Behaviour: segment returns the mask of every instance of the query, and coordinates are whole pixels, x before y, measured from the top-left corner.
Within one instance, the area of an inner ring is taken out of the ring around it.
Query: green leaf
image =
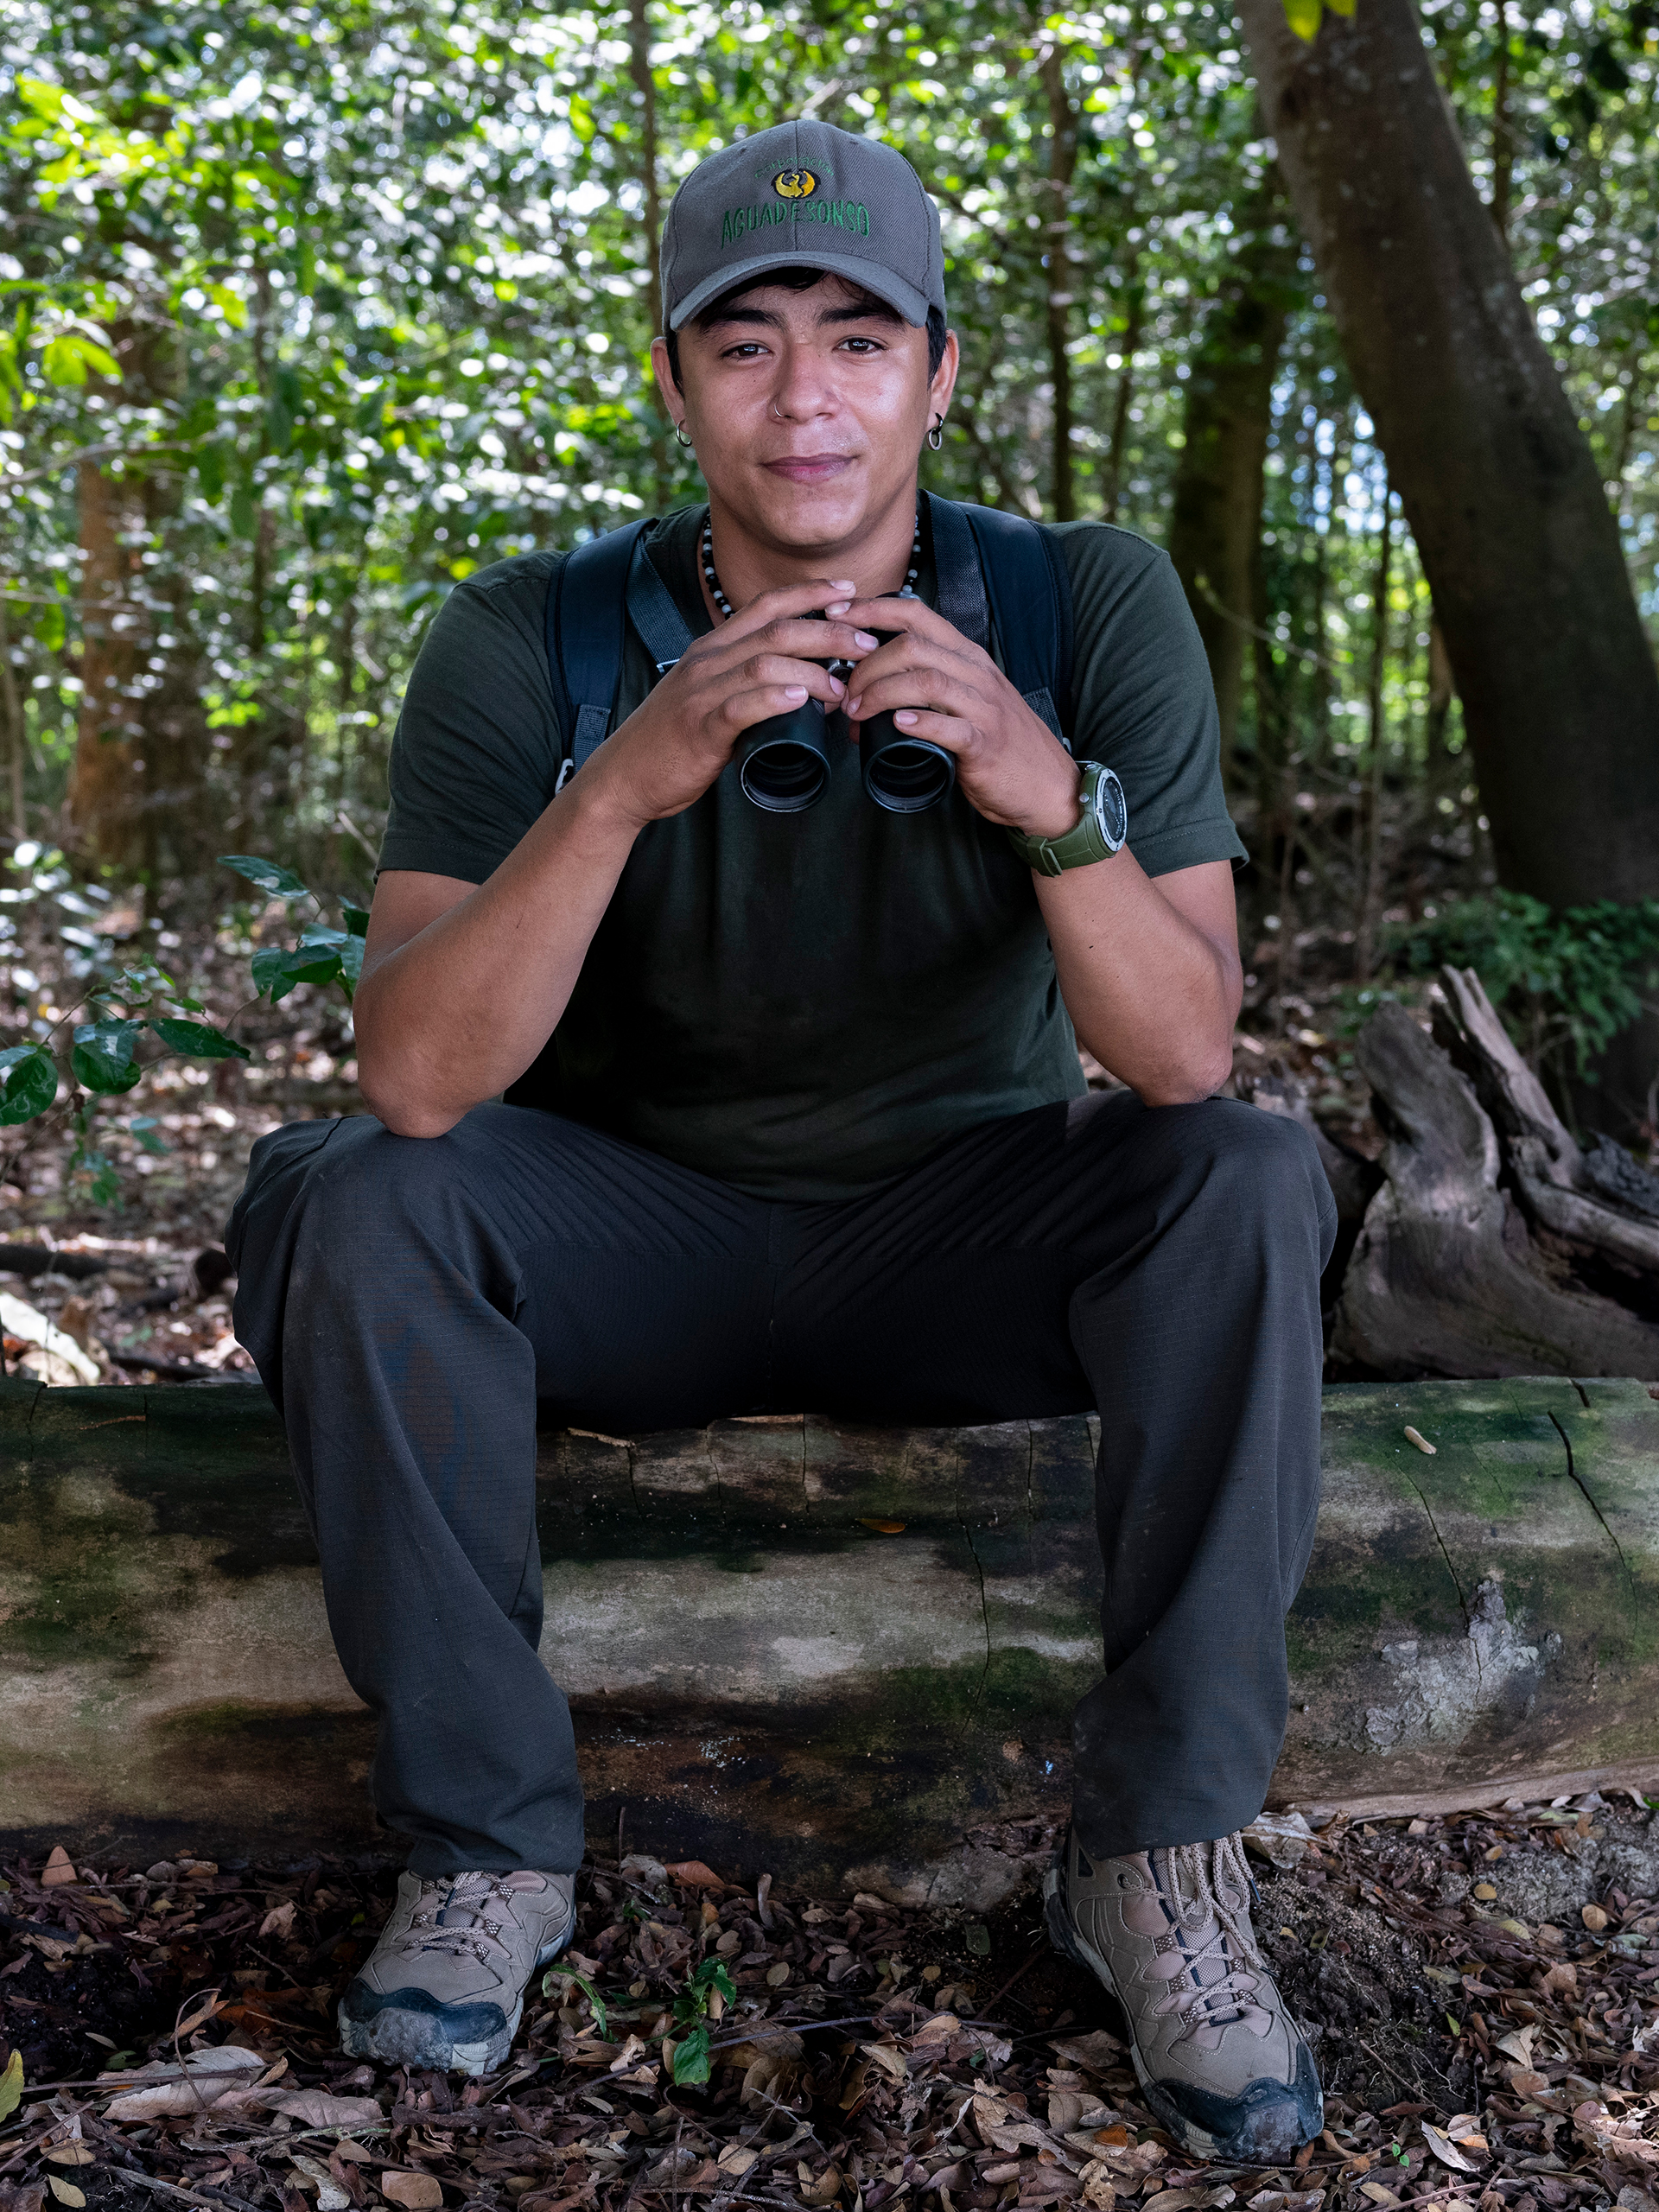
[[[709,2039],[708,2029],[701,2025],[693,2029],[676,2047],[672,2064],[672,2076],[676,2086],[694,2086],[706,2083],[710,2079]]]
[[[369,911],[346,902],[341,902],[347,933],[358,938],[366,938],[370,918]]]
[[[308,887],[289,870],[273,861],[257,856],[236,855],[219,855],[217,861],[259,887],[283,898],[309,896]]]
[[[71,1059],[73,1075],[86,1090],[101,1095],[119,1095],[134,1088],[143,1071],[133,1058],[132,1048],[142,1025],[128,1020],[105,1020],[75,1027]]]
[[[1322,18],[1323,0],[1285,0],[1285,11],[1287,22],[1294,33],[1306,42],[1311,42],[1317,35]]]
[[[0,1098],[0,1126],[16,1126],[46,1111],[55,1101],[59,1072],[51,1054],[42,1048],[13,1047],[0,1055],[0,1065],[10,1069]]]
[[[256,993],[269,995],[274,1006],[300,982],[325,984],[341,978],[341,964],[339,954],[331,948],[315,948],[309,950],[284,951],[276,948],[266,948],[254,954],[251,965]]]
[[[169,1049],[194,1058],[212,1059],[251,1058],[249,1049],[212,1025],[170,1018],[151,1020],[149,1026]]]
[[[65,642],[67,628],[64,607],[61,601],[54,601],[41,609],[35,619],[34,628],[35,639],[44,650],[49,652],[55,652],[61,650]]]
[[[702,1962],[692,1975],[690,1986],[702,1999],[705,2005],[710,1993],[717,1989],[728,2004],[735,2004],[737,1992],[734,1982],[725,1962],[715,1958]]]
[[[601,2036],[608,2036],[607,2014],[606,2005],[589,1980],[571,1966],[555,1962],[544,1974],[542,1986],[543,1996],[554,1995],[556,1980],[562,1978],[575,1982],[588,1999],[595,2024]]]
[[[251,481],[247,475],[240,475],[233,486],[230,506],[231,530],[239,539],[251,539],[256,527],[256,508]]]
[[[5,2120],[18,2107],[24,2085],[24,2070],[20,2050],[13,2049],[3,2075],[0,2075],[0,2121]]]
[[[154,1156],[166,1156],[169,1147],[154,1133],[159,1125],[157,1117],[144,1116],[133,1118],[128,1125],[130,1134],[145,1152]]]

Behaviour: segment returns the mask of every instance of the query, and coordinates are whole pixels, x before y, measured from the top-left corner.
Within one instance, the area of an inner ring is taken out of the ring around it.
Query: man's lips
[[[825,481],[852,466],[851,456],[836,453],[823,453],[816,454],[784,456],[761,464],[770,472],[788,480],[807,484]]]

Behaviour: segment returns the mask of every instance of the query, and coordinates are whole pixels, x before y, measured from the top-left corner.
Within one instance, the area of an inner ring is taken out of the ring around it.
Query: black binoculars
[[[753,726],[740,739],[735,755],[741,786],[752,803],[770,812],[798,813],[815,804],[827,791],[831,768],[825,707],[810,696],[795,709]],[[889,713],[881,713],[859,726],[859,751],[861,778],[868,795],[880,807],[898,814],[920,813],[943,803],[956,783],[953,755],[937,746],[900,733]]]

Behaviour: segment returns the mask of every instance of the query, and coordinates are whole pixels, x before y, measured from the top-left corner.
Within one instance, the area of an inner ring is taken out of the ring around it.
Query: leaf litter
[[[1433,1819],[1277,1824],[1259,1839],[1257,1929],[1291,2007],[1311,2036],[1327,2089],[1325,2133],[1282,2172],[1192,2165],[1143,2106],[1111,1999],[1047,1948],[1031,1885],[988,1914],[798,1896],[725,1880],[701,1861],[588,1859],[572,1946],[527,1994],[524,2023],[505,2068],[484,2082],[354,2063],[334,2048],[334,2005],[390,1908],[397,1876],[389,1864],[337,1858],[273,1867],[179,1858],[145,1869],[15,1864],[0,1896],[0,2212],[195,2207],[195,2212],[691,2212],[753,2205],[868,2212],[1077,2207],[1093,2212],[1659,2212],[1659,1823],[1594,1799]],[[1552,1923],[1506,1912],[1510,1897],[1570,1897],[1595,1890]],[[1047,1832],[1025,1823],[1003,1840],[1034,1865]],[[703,2035],[693,2075],[677,2081],[675,2058]]]

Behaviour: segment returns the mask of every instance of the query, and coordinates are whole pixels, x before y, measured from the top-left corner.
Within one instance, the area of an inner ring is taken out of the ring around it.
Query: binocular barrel
[[[931,809],[947,798],[957,779],[953,755],[928,741],[910,737],[899,731],[891,715],[883,712],[860,727],[859,747],[861,775],[867,795],[887,810],[899,814],[914,814]]]
[[[752,803],[766,810],[786,814],[801,812],[816,804],[828,788],[830,764],[824,707],[810,696],[795,709],[752,726],[740,739],[735,755],[741,787]]]

